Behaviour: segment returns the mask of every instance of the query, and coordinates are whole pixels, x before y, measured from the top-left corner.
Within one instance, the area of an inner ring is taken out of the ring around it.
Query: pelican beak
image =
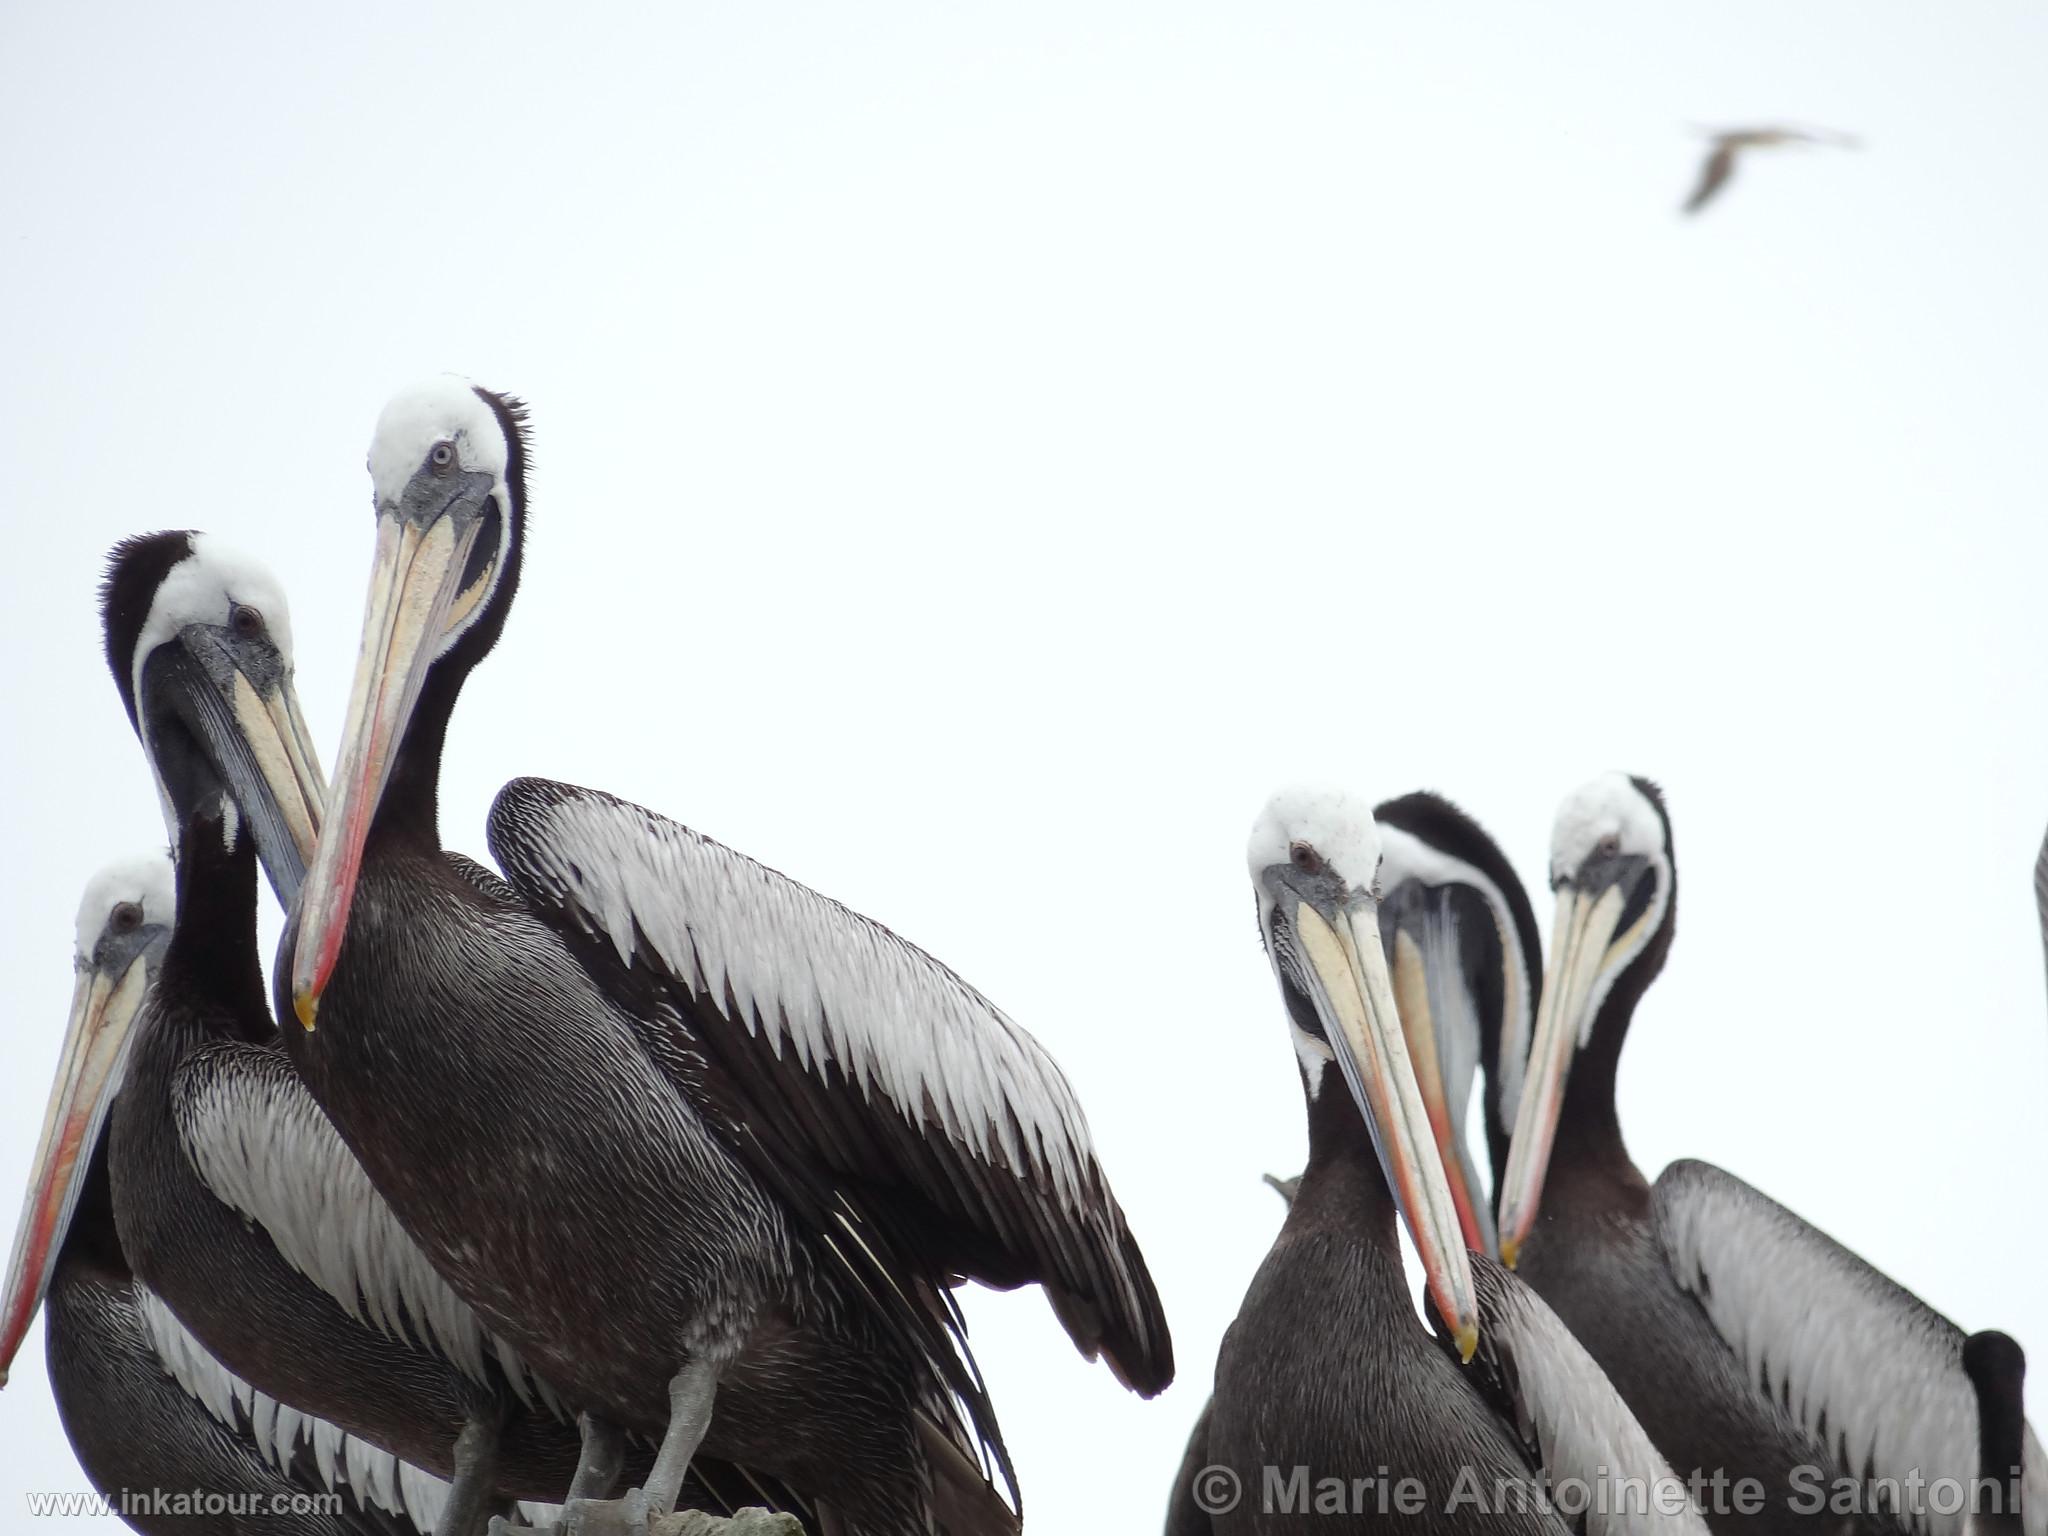
[[[148,965],[139,954],[117,976],[95,969],[80,969],[58,1069],[48,1104],[0,1304],[0,1385],[4,1385],[14,1358],[44,1297],[55,1262],[84,1183],[116,1085],[132,1024],[148,991]]]
[[[1414,937],[1403,928],[1395,928],[1390,980],[1418,1086],[1466,1247],[1489,1255],[1497,1251],[1490,1208],[1478,1195],[1478,1175],[1463,1135],[1462,1107],[1453,1104],[1445,1076],[1440,1021],[1432,999],[1428,965]]]
[[[232,740],[219,744],[226,785],[251,829],[261,860],[281,903],[290,910],[314,853],[326,795],[325,780],[291,680],[285,679],[265,697],[257,692],[244,674],[236,672],[229,704],[236,729]]]
[[[1395,1004],[1373,901],[1360,897],[1338,905],[1327,915],[1310,901],[1298,899],[1293,917],[1314,1005],[1333,1053],[1368,1127],[1384,1173],[1420,1256],[1429,1293],[1453,1332],[1461,1359],[1470,1360],[1478,1341],[1478,1306],[1469,1256],[1461,1234],[1459,1218]]]
[[[489,583],[489,570],[464,585],[470,555],[483,523],[474,513],[488,495],[488,476],[458,476],[447,499],[423,514],[410,502],[382,510],[359,655],[335,778],[334,797],[301,894],[292,960],[291,985],[294,1011],[305,1029],[313,1029],[319,1000],[332,974],[344,939],[366,840],[416,703],[449,624],[480,600]]]
[[[1534,1223],[1559,1120],[1571,1061],[1589,1025],[1594,993],[1623,912],[1626,892],[1618,882],[1591,893],[1567,882],[1559,888],[1553,935],[1506,1167],[1501,1183],[1499,1221],[1502,1260],[1512,1268]]]
[[[295,853],[300,879],[313,858],[326,798],[326,781],[294,688],[288,680],[267,699],[256,697],[245,681],[238,690],[237,705],[258,771],[270,792],[266,801],[276,809],[280,842],[287,842]],[[298,894],[296,882],[287,890],[278,891],[287,909]],[[254,728],[253,720],[260,711],[264,728]]]
[[[205,626],[195,626],[184,635],[192,660],[181,665],[181,695],[189,706],[185,716],[203,740],[254,839],[261,860],[281,902],[289,909],[314,851],[325,794],[325,781],[289,675],[253,679],[218,633]]]

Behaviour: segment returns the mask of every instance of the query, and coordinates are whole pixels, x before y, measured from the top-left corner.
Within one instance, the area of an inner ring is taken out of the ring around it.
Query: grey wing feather
[[[477,1382],[490,1380],[486,1360],[494,1361],[524,1401],[556,1404],[508,1344],[490,1334],[436,1271],[397,1219],[281,1052],[270,1047],[216,1040],[193,1053],[178,1069],[171,1095],[180,1144],[196,1173],[221,1201],[263,1229],[284,1259],[358,1320],[404,1342],[430,1346]]]
[[[1471,1256],[1479,1307],[1479,1348],[1471,1364],[1472,1380],[1520,1438],[1534,1466],[1554,1486],[1573,1479],[1591,1494],[1585,1515],[1584,1536],[1708,1536],[1707,1525],[1677,1477],[1593,1358],[1540,1298],[1495,1261],[1476,1253]],[[1453,1350],[1438,1321],[1439,1338]]]
[[[1761,1392],[1782,1403],[1839,1463],[1842,1476],[1973,1480],[1979,1473],[1979,1416],[1975,1391],[1962,1365],[1963,1331],[1868,1263],[1753,1187],[1709,1164],[1683,1160],[1664,1171],[1652,1193],[1652,1221],[1678,1284],[1693,1295]],[[2026,1536],[2048,1536],[2048,1462],[2031,1427],[2025,1437],[2022,1503]],[[1962,1536],[1965,1515],[1943,1515],[1930,1508],[1904,1512],[1902,1523],[1922,1536]]]

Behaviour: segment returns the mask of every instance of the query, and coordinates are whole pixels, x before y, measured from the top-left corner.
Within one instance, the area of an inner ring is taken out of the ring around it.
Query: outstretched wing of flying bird
[[[1694,1296],[1760,1391],[1783,1404],[1838,1462],[1841,1476],[1903,1480],[1917,1470],[1925,1479],[1953,1478],[1966,1485],[1979,1475],[1979,1416],[1976,1393],[1962,1365],[1963,1332],[1895,1282],[1776,1202],[1711,1164],[1688,1160],[1672,1164],[1657,1181],[1652,1194],[1652,1221],[1678,1284]],[[2025,1437],[2022,1508],[2027,1536],[2048,1533],[2048,1463],[2030,1426]],[[1901,1524],[1922,1536],[1962,1536],[1967,1513],[1942,1514],[1931,1507],[1901,1512]]]
[[[236,1041],[210,1041],[192,1053],[179,1068],[171,1089],[180,1144],[194,1170],[220,1200],[263,1229],[286,1262],[334,1299],[349,1315],[402,1341],[429,1345],[477,1382],[491,1380],[486,1361],[494,1362],[523,1401],[561,1411],[509,1344],[488,1333],[406,1233],[279,1049]]]
[[[586,965],[615,967],[610,989],[638,987],[666,1002],[705,1070],[696,1094],[755,1172],[827,1232],[877,1233],[939,1284],[967,1276],[1001,1288],[1039,1282],[1077,1345],[1147,1397],[1173,1378],[1171,1343],[1156,1289],[1093,1152],[1082,1111],[1060,1070],[1036,1042],[951,970],[877,923],[681,825],[600,792],[532,778],[508,783],[490,812],[489,846],[510,881],[574,946]]]
[[[1469,1367],[1474,1384],[1521,1441],[1532,1465],[1554,1488],[1570,1479],[1588,1495],[1583,1528],[1585,1536],[1709,1536],[1705,1520],[1682,1491],[1684,1487],[1592,1357],[1537,1294],[1494,1260],[1475,1252],[1471,1256],[1479,1310],[1479,1345]],[[1456,1359],[1456,1346],[1431,1305],[1430,1320],[1440,1343]]]

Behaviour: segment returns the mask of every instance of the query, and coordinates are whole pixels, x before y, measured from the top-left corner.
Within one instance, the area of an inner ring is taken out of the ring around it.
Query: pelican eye
[[[1594,852],[1596,856],[1604,859],[1616,857],[1620,850],[1618,834],[1610,833],[1601,838],[1596,845]]]
[[[235,634],[247,638],[254,638],[262,635],[265,628],[263,617],[259,610],[243,604],[231,604],[229,619],[230,627]]]
[[[435,444],[428,455],[428,463],[436,474],[446,474],[455,467],[457,460],[456,450],[452,442],[442,441]]]
[[[109,925],[113,932],[123,934],[133,932],[141,926],[143,919],[143,912],[139,903],[125,901],[114,905],[109,917]]]
[[[1320,873],[1326,868],[1325,861],[1317,850],[1309,843],[1297,840],[1290,844],[1289,857],[1294,867],[1306,873]]]

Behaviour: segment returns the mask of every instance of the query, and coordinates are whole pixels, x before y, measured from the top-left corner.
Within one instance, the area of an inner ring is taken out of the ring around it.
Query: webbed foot
[[[618,1499],[580,1499],[563,1506],[559,1519],[550,1524],[533,1526],[494,1518],[488,1536],[804,1536],[803,1526],[795,1516],[755,1507],[743,1508],[728,1518],[689,1509],[666,1515],[653,1515],[643,1490],[634,1489]]]

